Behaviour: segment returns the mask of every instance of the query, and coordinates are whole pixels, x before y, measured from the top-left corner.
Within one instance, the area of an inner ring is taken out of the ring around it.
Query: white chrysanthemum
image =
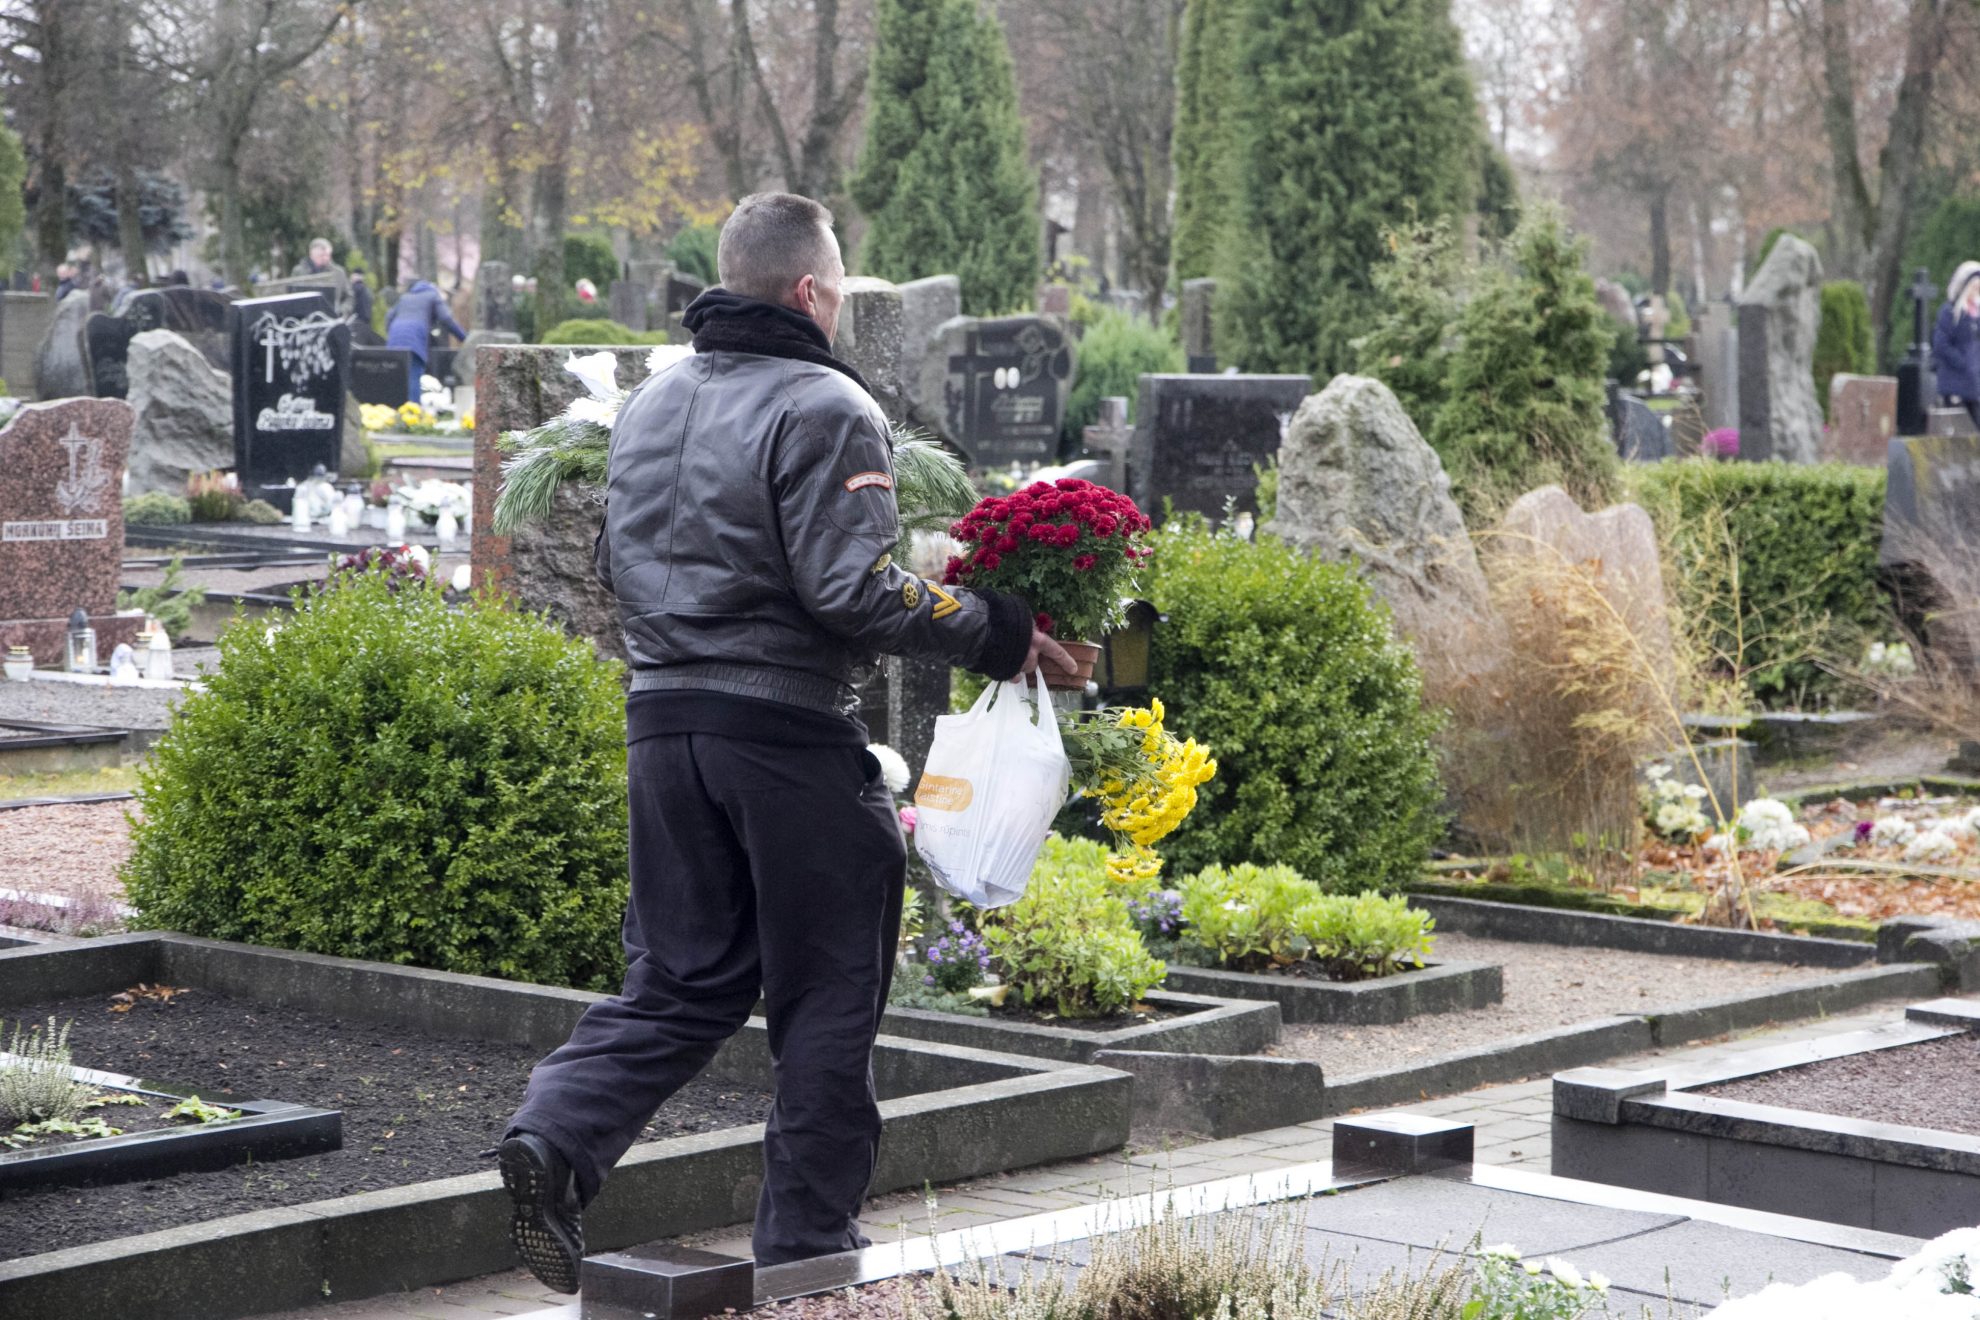
[[[1949,835],[1940,829],[1928,829],[1917,834],[1904,848],[1902,859],[1907,862],[1937,863],[1951,860],[1958,853],[1958,843]]]
[[[1586,1282],[1575,1267],[1567,1261],[1550,1256],[1546,1262],[1547,1271],[1556,1279],[1571,1289],[1578,1290],[1586,1286]]]
[[[1918,1253],[1894,1265],[1887,1281],[1902,1292],[1940,1293],[1950,1281],[1960,1280],[1972,1284],[1980,1275],[1980,1228],[1960,1228],[1929,1241]]]
[[[1755,798],[1743,807],[1738,819],[1739,826],[1747,832],[1747,846],[1755,850],[1784,852],[1807,844],[1811,837],[1809,831],[1795,820],[1792,809],[1778,800],[1767,798]]]
[[[574,355],[565,363],[565,369],[580,379],[592,399],[604,401],[614,400],[622,393],[616,382],[617,356],[609,351],[601,351],[586,355]]]
[[[1980,834],[1980,810],[1961,815],[1941,819],[1932,823],[1932,827],[1948,835],[1957,841],[1967,841]]]
[[[1869,837],[1873,844],[1883,846],[1896,846],[1910,843],[1918,833],[1916,825],[1908,819],[1895,815],[1879,818],[1874,823]]]
[[[566,416],[576,421],[589,422],[608,427],[615,423],[618,408],[608,402],[592,397],[579,397],[566,410]]]
[[[910,770],[905,760],[897,751],[884,744],[869,744],[868,750],[880,764],[883,779],[891,793],[898,795],[906,791],[910,777]]]
[[[422,394],[435,394],[445,392],[446,388],[438,378],[430,374],[423,374],[420,378],[420,389]]]
[[[694,351],[691,347],[682,345],[660,345],[653,348],[646,360],[646,369],[649,375],[660,371],[694,355]]]
[[[1691,784],[1683,787],[1683,794],[1694,801],[1702,801],[1709,795],[1709,789],[1703,785]]]
[[[1655,815],[1655,828],[1666,836],[1694,835],[1702,833],[1709,828],[1709,821],[1694,805],[1680,802],[1667,802],[1659,807]]]
[[[1516,1245],[1509,1243],[1503,1243],[1496,1245],[1482,1248],[1478,1254],[1482,1257],[1509,1260],[1518,1260],[1521,1254]]]
[[[1588,1284],[1597,1294],[1606,1295],[1611,1285],[1611,1280],[1600,1272],[1591,1270],[1588,1276]]]

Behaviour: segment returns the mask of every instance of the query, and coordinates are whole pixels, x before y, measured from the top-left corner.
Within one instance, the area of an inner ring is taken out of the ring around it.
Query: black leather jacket
[[[1003,679],[1015,675],[1028,651],[1032,625],[1029,607],[1017,597],[941,588],[891,562],[898,526],[885,417],[871,398],[847,375],[818,363],[742,352],[702,351],[653,375],[633,391],[613,426],[606,517],[594,554],[600,579],[617,597],[634,690],[695,689],[778,700],[826,712],[853,710],[855,672],[878,653],[935,657]]]

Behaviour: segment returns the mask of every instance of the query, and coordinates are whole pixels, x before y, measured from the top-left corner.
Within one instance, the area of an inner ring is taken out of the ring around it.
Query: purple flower
[[[1874,828],[1874,821],[1864,820],[1856,823],[1853,829],[1853,841],[1858,844],[1865,842],[1871,835]]]

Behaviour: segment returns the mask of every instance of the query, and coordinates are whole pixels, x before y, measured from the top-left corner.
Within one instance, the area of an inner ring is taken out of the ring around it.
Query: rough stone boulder
[[[1585,513],[1561,487],[1548,485],[1522,495],[1508,509],[1491,544],[1497,554],[1539,556],[1564,568],[1586,573],[1637,638],[1659,684],[1669,693],[1675,680],[1676,666],[1656,532],[1649,514],[1633,503],[1617,504],[1594,514]]]
[[[508,584],[519,601],[554,620],[574,636],[591,639],[601,656],[626,661],[615,598],[597,582],[593,559],[594,543],[604,512],[603,488],[569,481],[557,489],[552,510],[544,520],[518,529],[510,539],[508,553]]]
[[[169,330],[150,330],[131,338],[128,357],[129,401],[136,415],[130,453],[128,494],[156,491],[182,494],[192,474],[235,465],[232,399],[229,377],[211,367],[202,353],[183,337]]]
[[[1438,455],[1422,438],[1388,387],[1374,379],[1344,374],[1334,378],[1322,392],[1307,397],[1294,415],[1281,450],[1277,514],[1269,530],[1293,544],[1331,560],[1358,558],[1373,589],[1392,607],[1400,633],[1412,639],[1426,667],[1435,654],[1454,661],[1460,648],[1477,644],[1467,633],[1491,618],[1487,584]]]
[[[1813,381],[1812,368],[1819,322],[1823,265],[1811,245],[1791,234],[1783,234],[1741,296],[1739,306],[1739,396],[1741,456],[1751,458],[1775,458],[1794,463],[1819,462],[1824,424]]]

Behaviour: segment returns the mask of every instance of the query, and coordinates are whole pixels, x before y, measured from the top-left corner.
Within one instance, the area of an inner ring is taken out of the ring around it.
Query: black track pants
[[[538,1064],[509,1130],[541,1135],[569,1159],[587,1202],[660,1104],[700,1071],[764,996],[776,1094],[765,1137],[764,1179],[753,1236],[756,1260],[770,1264],[864,1246],[854,1223],[873,1172],[881,1123],[871,1077],[871,1053],[890,983],[905,879],[905,853],[891,798],[860,748],[785,746],[703,734],[672,734],[640,740],[629,748],[631,894],[624,930],[629,969],[621,993],[587,1009],[568,1042]]]

